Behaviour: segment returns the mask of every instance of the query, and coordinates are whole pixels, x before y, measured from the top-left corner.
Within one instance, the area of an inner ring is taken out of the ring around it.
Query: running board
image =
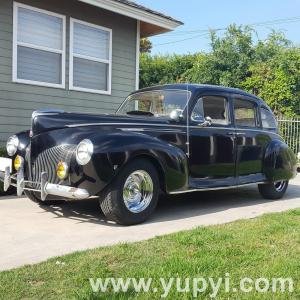
[[[187,190],[183,190],[170,192],[168,194],[172,195],[174,194],[178,194],[194,192],[207,191],[223,190],[230,189],[240,188],[242,187],[267,183],[265,182],[253,182],[255,183],[250,183],[238,185],[228,186],[222,187],[204,188],[192,188]]]

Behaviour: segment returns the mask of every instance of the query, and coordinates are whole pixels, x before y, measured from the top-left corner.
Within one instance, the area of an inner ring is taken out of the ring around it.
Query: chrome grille
[[[75,152],[76,146],[74,145],[60,145],[62,146],[57,146],[47,149],[39,154],[37,158],[33,161],[31,161],[31,175],[30,181],[40,183],[41,179],[41,172],[47,172],[48,176],[48,182],[55,184],[59,183],[60,181],[56,174],[56,170],[57,164],[61,161],[66,162],[69,166],[71,161],[73,153]]]

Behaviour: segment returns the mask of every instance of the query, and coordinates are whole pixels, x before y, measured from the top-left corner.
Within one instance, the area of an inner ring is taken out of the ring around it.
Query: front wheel
[[[274,200],[282,198],[286,191],[288,186],[289,181],[277,181],[272,183],[266,184],[259,184],[258,187],[260,193],[265,199],[269,199]]]
[[[108,191],[100,201],[100,205],[103,212],[107,219],[122,225],[131,225],[143,222],[152,214],[158,202],[159,190],[159,183],[157,170],[150,162],[144,159],[138,159],[128,164],[120,173],[110,187]]]

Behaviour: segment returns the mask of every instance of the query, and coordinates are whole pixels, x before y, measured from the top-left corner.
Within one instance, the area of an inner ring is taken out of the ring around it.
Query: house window
[[[74,90],[106,94],[111,94],[111,75],[112,53],[112,30],[102,27],[77,20],[71,18],[70,23],[70,89]]]
[[[65,17],[57,14],[18,3],[14,3],[13,59],[13,81],[21,83],[63,88],[65,87]]]

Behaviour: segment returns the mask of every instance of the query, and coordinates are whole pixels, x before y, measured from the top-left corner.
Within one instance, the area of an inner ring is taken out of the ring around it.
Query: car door
[[[229,95],[216,92],[212,94],[207,94],[199,96],[191,110],[190,127],[189,134],[190,138],[189,142],[190,150],[189,166],[190,172],[190,186],[197,188],[210,188],[228,186],[232,186],[236,184],[235,171],[235,132],[231,114],[230,103],[231,101]],[[203,127],[202,124],[205,117],[210,117],[212,121],[211,125]]]
[[[237,151],[236,166],[236,173],[238,184],[246,184],[263,180],[262,167],[263,156],[265,145],[265,136],[261,130],[259,114],[259,108],[257,102],[249,97],[240,95],[235,95],[233,98],[233,109],[234,121],[236,128],[236,147]]]

